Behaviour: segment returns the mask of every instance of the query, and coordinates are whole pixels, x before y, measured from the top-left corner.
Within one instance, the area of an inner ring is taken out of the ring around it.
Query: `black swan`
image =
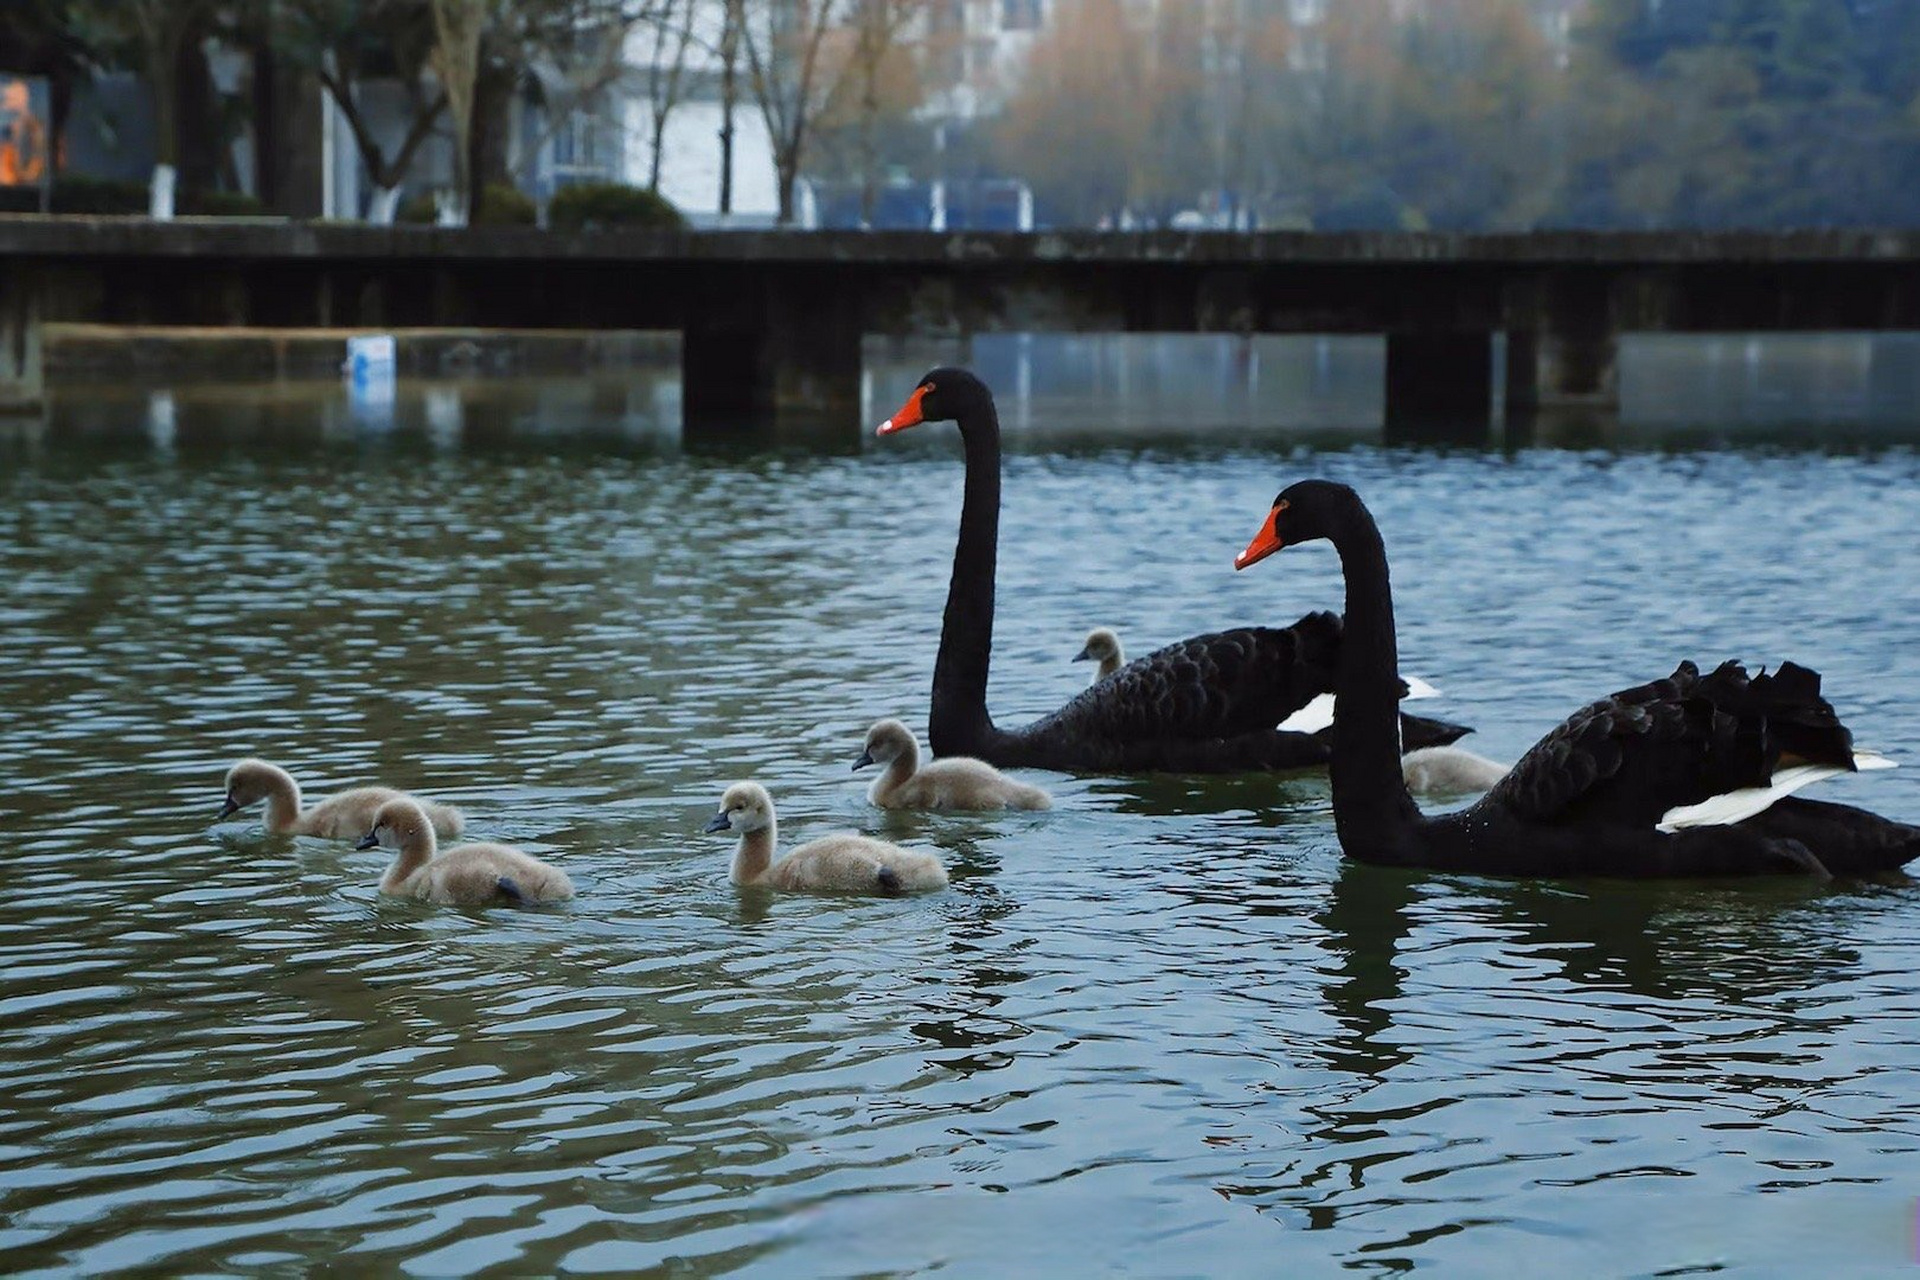
[[[986,706],[993,623],[1001,470],[999,423],[991,393],[979,379],[964,370],[941,367],[923,378],[902,408],[877,429],[884,436],[927,421],[956,420],[965,448],[965,482],[959,534],[933,679],[928,738],[935,756],[971,756],[1001,767],[1040,767],[1066,771],[1218,773],[1324,765],[1329,755],[1328,735],[1287,731],[1275,727],[1332,687],[1343,629],[1338,614],[1312,613],[1288,628],[1244,628],[1188,638],[1133,661],[1042,719],[1015,731],[996,728]],[[1405,720],[1409,747],[1444,744],[1469,732],[1463,727],[1408,716]]]
[[[1327,538],[1341,557],[1347,595],[1330,769],[1337,832],[1346,855],[1368,863],[1534,877],[1666,877],[1795,873],[1857,875],[1895,870],[1920,854],[1920,829],[1853,808],[1785,797],[1800,785],[1885,760],[1854,753],[1850,734],[1821,695],[1818,673],[1790,663],[1752,678],[1734,661],[1703,677],[1690,661],[1664,679],[1614,694],[1578,711],[1534,746],[1484,797],[1467,809],[1434,818],[1423,817],[1404,786],[1396,730],[1396,640],[1387,562],[1377,525],[1357,495],[1344,485],[1310,479],[1279,493],[1263,528],[1234,562],[1241,570],[1292,544]]]

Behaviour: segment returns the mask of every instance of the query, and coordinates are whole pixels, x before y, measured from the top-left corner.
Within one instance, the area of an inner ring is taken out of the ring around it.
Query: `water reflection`
[[[962,483],[951,435],[814,450],[791,438],[683,450],[635,383],[401,383],[391,430],[355,427],[338,390],[172,388],[172,453],[155,448],[152,390],[64,391],[54,435],[0,445],[0,808],[12,875],[0,900],[0,1059],[15,1105],[0,1118],[0,1243],[13,1270],[281,1271],[323,1254],[375,1271],[741,1270],[771,1274],[1118,1270],[1262,1274],[1279,1250],[1362,1268],[1497,1269],[1515,1256],[1580,1275],[1698,1266],[1875,1271],[1902,1265],[1920,1127],[1917,887],[1529,885],[1351,867],[1337,857],[1325,779],[1037,779],[1057,798],[1049,814],[973,817],[876,814],[847,765],[873,718],[923,721]],[[992,704],[1014,723],[1085,686],[1070,658],[1092,622],[1118,625],[1134,647],[1337,603],[1338,565],[1311,550],[1262,580],[1230,571],[1247,522],[1287,480],[1324,473],[1362,487],[1391,537],[1404,654],[1488,755],[1509,759],[1575,705],[1693,658],[1811,659],[1864,743],[1918,758],[1920,581],[1893,554],[1920,519],[1920,453],[1887,450],[1423,451],[1185,429],[1177,419],[1054,443],[1038,425],[1008,457]],[[474,831],[559,859],[581,894],[561,911],[442,911],[378,898],[384,855],[213,820],[226,765],[254,751],[280,760],[314,793],[381,778],[462,804]],[[788,840],[850,828],[941,851],[954,887],[907,903],[739,894],[725,881],[729,843],[699,833],[723,784],[751,775],[775,791]],[[1832,797],[1920,815],[1920,770],[1833,783]]]
[[[410,453],[445,453],[465,446],[580,447],[659,450],[678,445],[679,389],[676,370],[611,370],[597,375],[448,380],[400,379],[386,394],[370,396],[339,380],[191,383],[153,388],[134,385],[55,385],[44,418],[0,420],[0,449],[59,444],[98,446],[144,442],[162,453],[188,455],[242,448],[274,453],[330,448],[375,446]]]
[[[1693,1179],[1708,1172],[1675,1117],[1698,1114],[1709,1132],[1750,1134],[1779,1125],[1837,1135],[1851,1125],[1843,1099],[1857,1088],[1858,1068],[1835,1064],[1829,1050],[1848,1037],[1857,1006],[1844,994],[1861,976],[1863,953],[1838,938],[1889,907],[1883,892],[1768,885],[1753,894],[1671,885],[1552,886],[1435,878],[1347,865],[1317,917],[1332,964],[1324,988],[1333,1022],[1311,1053],[1337,1075],[1303,1101],[1301,1142],[1286,1163],[1260,1179],[1232,1178],[1217,1189],[1315,1230],[1362,1231],[1360,1253],[1387,1265],[1412,1265],[1439,1239],[1474,1230],[1498,1236],[1502,1226],[1526,1228],[1528,1201],[1488,1195],[1508,1154],[1496,1134],[1535,1127],[1527,1180],[1540,1188],[1604,1188],[1649,1178]],[[1634,1249],[1616,1242],[1606,1256],[1632,1256]],[[1832,1161],[1793,1166],[1832,1173]]]
[[[994,387],[1012,448],[1075,451],[1127,446],[1180,450],[1266,434],[1326,449],[1379,439],[1383,409],[1384,342],[1367,336],[1282,336],[983,334],[966,341],[905,343],[875,339],[867,344],[860,423],[792,420],[750,432],[705,434],[685,444],[705,456],[738,459],[776,446],[845,453],[863,446],[865,424],[887,410],[932,364],[969,363]],[[45,442],[131,440],[129,403],[144,402],[142,437],[160,453],[267,445],[276,450],[353,445],[391,437],[390,447],[442,453],[469,444],[672,449],[679,442],[680,391],[677,367],[653,364],[576,376],[408,378],[382,383],[378,396],[334,380],[134,386],[56,384],[45,415],[0,420],[0,451],[45,448]],[[1777,447],[1857,448],[1920,441],[1920,334],[1633,335],[1620,343],[1618,412],[1555,411],[1519,428],[1502,426],[1497,398],[1492,432],[1468,431],[1459,442],[1579,449],[1710,448],[1739,443]],[[1496,342],[1494,385],[1505,350]],[[178,431],[184,403],[189,434]]]

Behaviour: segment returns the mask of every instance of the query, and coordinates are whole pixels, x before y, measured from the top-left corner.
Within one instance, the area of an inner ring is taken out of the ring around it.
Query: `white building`
[[[921,115],[931,123],[965,123],[993,113],[1017,85],[1035,38],[1045,29],[1061,0],[928,0],[911,16],[898,38],[918,48],[922,75],[933,88]],[[719,206],[724,67],[719,53],[726,0],[682,0],[694,5],[692,36],[685,49],[684,90],[668,114],[662,145],[660,190],[684,212],[697,219],[716,214]],[[744,50],[736,62],[736,99],[733,111],[733,214],[738,221],[770,220],[778,211],[778,195],[772,138],[753,90]],[[669,72],[679,42],[643,27],[628,36],[621,116],[624,150],[621,181],[646,185],[653,160],[652,125],[658,78]],[[779,12],[780,0],[746,5],[751,20],[767,21]],[[847,22],[852,20],[859,0],[841,0]],[[768,47],[767,30],[760,29],[761,49]]]
[[[660,192],[685,214],[698,221],[720,216],[723,154],[722,132],[729,115],[725,99],[725,68],[721,50],[725,21],[726,0],[674,0],[676,5],[691,6],[671,15],[686,24],[684,44],[676,21],[663,29],[642,26],[628,33],[624,55],[628,70],[621,80],[622,101],[618,109],[623,137],[619,180],[644,187],[649,182],[653,166],[655,102],[669,99],[667,83],[676,58],[680,59],[678,96],[667,111],[660,141]],[[771,221],[778,213],[778,188],[771,135],[753,88],[745,49],[738,49],[735,58],[731,127],[731,217],[738,222]]]

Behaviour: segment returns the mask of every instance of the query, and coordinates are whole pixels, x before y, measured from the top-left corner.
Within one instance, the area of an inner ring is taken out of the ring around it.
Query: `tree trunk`
[[[386,157],[351,92],[351,84],[323,71],[321,82],[343,116],[354,140],[356,150],[376,189],[375,209],[385,193],[390,193],[396,208],[401,186],[416,152],[430,134],[434,122],[446,107],[447,99],[443,92],[428,106],[416,106],[416,114],[400,147],[391,160]]]
[[[276,99],[276,86],[279,78],[275,55],[269,42],[263,38],[249,44],[248,51],[252,60],[251,103],[253,146],[253,171],[255,192],[266,208],[284,212],[281,187],[282,168],[279,152],[282,124]]]
[[[864,72],[861,106],[860,159],[862,180],[861,203],[861,219],[863,227],[871,228],[877,207],[878,164],[877,122],[879,111],[877,55],[870,49]]]
[[[375,225],[392,225],[395,221],[401,193],[399,186],[376,186],[374,194],[370,202],[367,214],[367,223]]]
[[[655,107],[651,124],[651,152],[648,190],[658,194],[662,168],[662,150],[667,117]],[[723,193],[726,187],[723,178]]]
[[[188,33],[177,41],[175,86],[176,106],[177,161],[184,189],[202,191],[220,188],[222,179],[231,173],[231,154],[215,104],[215,92],[211,72],[199,39]]]
[[[740,24],[743,20],[742,0],[727,0],[725,23],[722,36],[722,125],[719,133],[721,149],[719,211],[723,216],[732,212],[734,116],[737,93],[736,75]]]
[[[510,72],[484,71],[476,78],[470,138],[469,168],[471,188],[466,208],[468,224],[477,221],[485,188],[490,184],[512,185],[512,176],[508,158],[513,80]]]
[[[794,199],[799,153],[797,147],[781,147],[776,150],[776,166],[778,189],[778,205],[777,224],[783,227],[791,226],[794,219]]]
[[[174,217],[178,154],[177,43],[163,31],[147,42],[147,66],[154,108],[155,164],[151,174],[149,217],[167,221]]]
[[[156,163],[150,177],[150,196],[149,217],[158,220],[171,220],[175,215],[176,169],[173,165]]]
[[[455,136],[454,156],[456,217],[474,208],[476,198],[473,159],[473,131],[476,85],[479,69],[479,47],[487,0],[432,0],[432,13],[437,40],[433,60],[452,113]]]

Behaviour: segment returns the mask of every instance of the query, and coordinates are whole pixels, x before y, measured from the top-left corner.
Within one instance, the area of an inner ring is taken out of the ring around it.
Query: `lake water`
[[[555,1272],[1278,1275],[1429,1268],[1446,1273],[1907,1273],[1920,1181],[1920,885],[1538,883],[1366,869],[1339,857],[1324,778],[1118,779],[1039,774],[1057,809],[1007,817],[882,816],[848,767],[872,718],[923,720],[962,482],[954,429],[690,447],[675,440],[673,389],[642,379],[404,388],[390,411],[355,408],[332,387],[64,391],[49,424],[0,429],[0,826],[8,848],[0,915],[0,1251],[6,1272]],[[1172,409],[1195,393],[1142,376],[1125,397],[1108,385],[1011,408],[992,705],[1004,724],[1052,709],[1086,679],[1071,659],[1090,624],[1116,626],[1135,653],[1197,631],[1339,606],[1338,568],[1323,546],[1231,571],[1280,486],[1316,474],[1356,484],[1380,517],[1394,566],[1404,666],[1446,691],[1434,712],[1479,727],[1469,746],[1509,760],[1580,702],[1695,660],[1811,663],[1858,737],[1909,766],[1821,793],[1920,818],[1920,458],[1910,426],[1841,408],[1813,426],[1738,415],[1624,428],[1608,450],[1422,451],[1379,448],[1353,386],[1301,384],[1318,421],[1258,425],[1215,396],[1196,432]],[[261,834],[257,812],[216,823],[224,767],[251,752],[286,764],[312,794],[379,779],[462,804],[473,836],[516,842],[565,866],[581,893],[564,909],[459,911],[379,898],[383,853]],[[940,851],[953,888],[908,902],[741,895],[726,882],[729,842],[700,832],[726,782],[751,775],[775,791],[786,841],[851,828]],[[918,369],[876,370],[876,418],[906,393]]]

